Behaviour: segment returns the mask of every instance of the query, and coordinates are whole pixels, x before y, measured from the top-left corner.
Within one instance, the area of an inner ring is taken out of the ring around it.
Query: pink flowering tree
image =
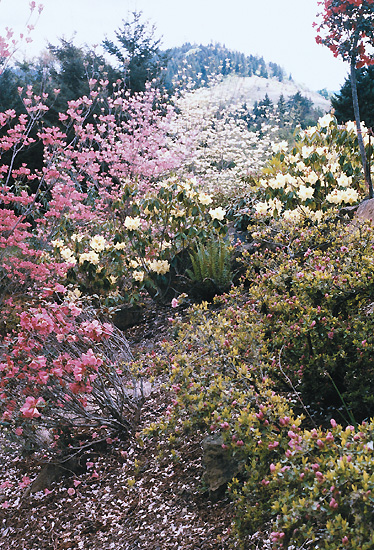
[[[369,165],[362,136],[357,90],[356,68],[360,68],[374,63],[374,0],[324,0],[318,3],[323,6],[323,11],[320,15],[322,19],[317,28],[318,32],[316,39],[317,43],[325,45],[332,51],[335,57],[340,57],[350,64],[350,77],[354,112],[357,129],[359,147],[365,179],[369,192],[369,197],[373,199],[373,189]]]
[[[16,36],[12,28],[6,27],[6,32],[5,36],[0,36],[0,74],[2,74],[11,60],[15,55],[22,43],[28,44],[33,41],[31,36],[37,22],[38,18],[43,10],[43,5],[41,4],[37,5],[35,1],[30,1],[29,6],[30,11],[26,22],[24,31],[19,34],[19,36]]]
[[[168,122],[173,111],[166,107],[162,117],[158,105],[160,93],[149,88],[143,93],[131,97],[117,88],[114,95],[108,94],[106,81],[90,81],[90,95],[70,102],[66,113],[60,113],[60,127],[49,127],[39,124],[48,108],[49,97],[36,95],[31,88],[20,90],[26,112],[18,116],[13,110],[0,114],[2,133],[0,140],[0,202],[0,283],[2,287],[0,361],[0,409],[3,424],[7,430],[37,442],[39,426],[50,428],[54,446],[70,441],[61,435],[102,429],[125,437],[132,432],[143,401],[142,385],[130,373],[131,356],[125,341],[112,325],[99,322],[93,311],[76,305],[74,292],[67,288],[64,277],[71,266],[70,257],[56,259],[52,252],[51,240],[58,236],[84,232],[99,236],[105,226],[108,231],[108,218],[120,219],[121,214],[116,211],[116,201],[121,195],[124,182],[128,181],[142,193],[155,186],[158,178],[177,166],[183,155],[176,143],[174,150],[168,134]],[[31,170],[26,164],[16,168],[16,160],[20,152],[34,144],[39,139],[44,147],[44,164],[41,170]],[[89,119],[95,108],[99,107],[99,114]]]

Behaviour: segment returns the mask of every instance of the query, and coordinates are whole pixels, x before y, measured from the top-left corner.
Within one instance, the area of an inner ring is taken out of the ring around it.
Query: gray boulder
[[[227,483],[231,481],[240,470],[240,465],[222,446],[224,442],[222,436],[212,435],[207,437],[202,441],[203,455],[203,462],[205,469],[204,478],[209,487],[210,492],[214,493],[225,487]]]

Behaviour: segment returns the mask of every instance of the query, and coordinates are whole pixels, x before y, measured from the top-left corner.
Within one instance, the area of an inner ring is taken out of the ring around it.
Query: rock
[[[224,441],[222,436],[213,435],[205,438],[202,443],[203,453],[203,463],[205,467],[205,472],[204,477],[209,487],[210,492],[215,493],[225,486],[240,470],[239,463],[229,455],[228,451],[222,448]]]
[[[124,330],[138,324],[142,322],[143,318],[143,311],[140,307],[124,305],[115,313],[112,319],[113,324],[120,330]]]
[[[70,458],[62,462],[49,463],[44,466],[36,478],[26,490],[23,496],[25,498],[32,493],[38,492],[50,487],[52,483],[58,481],[63,477],[69,477],[77,473],[82,471],[80,460],[76,458]]]
[[[374,221],[374,199],[369,199],[364,201],[359,205],[356,213],[356,217],[361,220],[369,220]]]

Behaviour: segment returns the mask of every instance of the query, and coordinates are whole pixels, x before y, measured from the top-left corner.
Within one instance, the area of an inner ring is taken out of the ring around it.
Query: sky
[[[335,58],[327,48],[315,43],[315,29],[311,26],[319,10],[318,0],[62,0],[39,0],[45,6],[32,32],[33,42],[27,45],[26,56],[31,57],[39,54],[48,43],[58,44],[58,38],[73,39],[75,44],[100,44],[105,37],[112,39],[115,31],[121,28],[122,20],[127,19],[132,11],[142,11],[145,20],[149,20],[156,28],[156,36],[162,38],[162,49],[181,45],[186,42],[199,44],[220,43],[231,49],[250,55],[264,56],[265,61],[278,63],[297,82],[315,91],[325,88],[330,91],[339,91],[348,73],[348,65]],[[0,33],[4,34],[5,27],[11,27],[17,35],[23,31],[29,14],[29,0],[0,0]]]

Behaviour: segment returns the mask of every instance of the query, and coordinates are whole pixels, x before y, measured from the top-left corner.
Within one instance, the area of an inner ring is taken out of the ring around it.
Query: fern
[[[221,239],[217,240],[212,239],[204,246],[199,244],[195,252],[190,255],[192,269],[187,270],[187,275],[193,284],[196,291],[205,298],[220,294],[228,290],[232,283],[233,273],[231,268],[232,258],[232,246]]]

